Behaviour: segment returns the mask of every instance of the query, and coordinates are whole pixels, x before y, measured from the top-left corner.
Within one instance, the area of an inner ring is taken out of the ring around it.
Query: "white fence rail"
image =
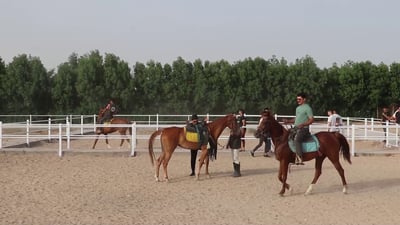
[[[70,149],[71,140],[80,139],[85,139],[94,140],[97,136],[94,132],[97,127],[102,127],[103,125],[96,124],[96,115],[88,116],[71,116],[62,117],[58,115],[58,119],[49,116],[48,120],[39,120],[35,121],[27,120],[25,122],[9,123],[2,123],[0,120],[0,149],[4,149],[3,140],[14,140],[15,145],[24,143],[28,148],[32,142],[39,140],[51,142],[53,140],[59,140],[58,150],[58,154],[61,158],[64,150],[61,142],[66,141],[66,150]],[[351,148],[351,152],[353,156],[356,154],[355,140],[384,141],[387,148],[391,146],[399,147],[399,125],[390,123],[382,125],[380,121],[375,119],[358,118],[344,118],[345,125],[341,127],[341,131],[349,141]],[[136,140],[140,139],[149,140],[149,134],[138,134],[136,129],[149,129],[153,131],[163,127],[176,126],[184,126],[184,121],[190,118],[190,115],[160,115],[130,115],[132,118],[138,116],[142,118],[147,117],[147,121],[135,121],[128,125],[112,125],[115,127],[132,127],[132,134],[128,134],[131,144],[130,155],[134,157],[136,149]],[[316,117],[321,122],[315,122],[310,128],[311,132],[314,133],[327,130],[327,126],[325,121],[326,117]],[[249,120],[248,128],[256,129],[258,119],[259,115],[247,115],[248,118],[254,118]],[[114,135],[108,135],[108,139],[122,139],[118,133]],[[208,115],[200,115],[200,116],[216,118],[224,115]],[[247,132],[246,139],[254,139],[252,133]],[[177,120],[164,120],[161,118],[177,118]],[[277,119],[281,117],[292,117],[283,115],[276,115]],[[227,139],[227,136],[221,136],[221,139]],[[105,139],[102,134],[98,139]],[[88,119],[93,122],[85,123]],[[389,132],[384,133],[384,128]],[[119,115],[121,116],[128,117],[128,115]],[[31,119],[37,116],[30,116]],[[55,125],[55,121],[60,123]],[[20,141],[25,139],[25,143]],[[74,124],[69,121],[74,121]]]

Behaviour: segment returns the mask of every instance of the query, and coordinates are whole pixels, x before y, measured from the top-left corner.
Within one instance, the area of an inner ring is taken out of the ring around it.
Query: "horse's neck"
[[[272,142],[273,142],[275,146],[279,145],[280,143],[287,142],[288,138],[288,134],[289,134],[287,130],[280,124],[276,121],[276,124],[274,128],[270,131]]]
[[[224,126],[225,122],[224,124],[223,121],[218,120],[217,122],[217,120],[213,122],[208,125],[210,128],[211,136],[215,139],[216,139],[220,136],[223,131],[227,126],[226,125]]]

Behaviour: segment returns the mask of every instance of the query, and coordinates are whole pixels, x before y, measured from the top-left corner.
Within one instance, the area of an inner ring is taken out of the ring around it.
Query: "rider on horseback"
[[[104,108],[101,113],[102,116],[101,117],[99,121],[100,124],[104,124],[102,123],[109,121],[113,118],[113,115],[117,112],[116,107],[113,100],[111,98],[108,103]]]
[[[309,127],[314,121],[313,111],[312,110],[308,103],[306,103],[306,97],[307,97],[305,93],[299,93],[296,98],[298,106],[297,105],[296,112],[296,116],[294,119],[288,120],[284,120],[285,123],[294,123],[296,134],[294,141],[295,141],[296,151],[297,156],[296,159],[297,163],[295,164],[299,164],[303,165],[303,159],[302,154],[303,156],[302,142],[306,140],[311,135],[309,129]]]

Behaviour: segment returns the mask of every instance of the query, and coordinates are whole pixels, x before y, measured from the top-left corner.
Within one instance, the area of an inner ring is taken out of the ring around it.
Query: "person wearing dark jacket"
[[[232,129],[229,138],[228,143],[226,148],[230,148],[232,153],[233,166],[234,170],[233,177],[240,177],[241,175],[240,168],[239,153],[241,146],[241,131],[239,126],[238,125],[236,129]]]
[[[200,137],[200,143],[203,143],[205,138],[204,136],[206,135],[205,132],[206,128],[205,130],[204,124],[207,123],[207,120],[204,120],[201,124],[198,119],[199,119],[197,114],[193,114],[191,117],[191,121],[188,122],[188,126],[194,127],[197,132],[199,133]],[[190,176],[194,176],[195,174],[195,170],[196,162],[198,151],[200,149],[191,149],[191,171]],[[199,144],[199,148],[200,146],[202,144]]]

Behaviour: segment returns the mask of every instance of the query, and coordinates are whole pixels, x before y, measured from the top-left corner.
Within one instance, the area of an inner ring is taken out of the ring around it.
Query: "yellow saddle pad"
[[[186,131],[186,127],[184,128],[185,130],[185,136],[188,141],[193,142],[198,142],[199,140],[199,134],[196,132],[190,132]]]

